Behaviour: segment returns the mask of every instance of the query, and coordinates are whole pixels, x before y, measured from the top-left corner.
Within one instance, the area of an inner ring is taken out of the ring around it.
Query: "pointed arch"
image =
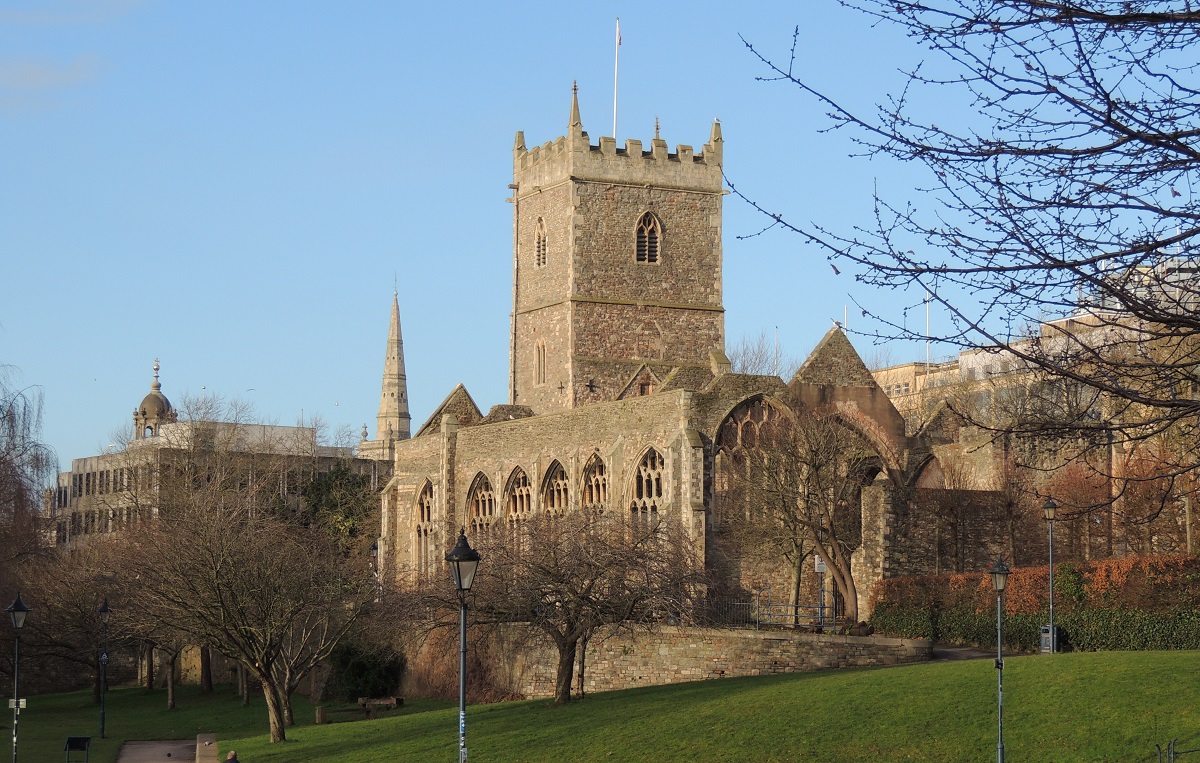
[[[562,515],[567,511],[569,504],[569,483],[565,469],[558,460],[554,460],[548,468],[542,483],[541,499],[543,508],[549,515]]]
[[[548,239],[544,219],[539,217],[536,224],[535,235],[535,267],[540,268],[548,265]]]
[[[580,497],[581,508],[585,511],[595,515],[604,514],[608,507],[608,485],[607,472],[605,463],[598,453],[594,453],[585,464],[582,477]]]
[[[665,459],[657,449],[651,447],[645,453],[639,462],[634,474],[634,483],[631,493],[630,512],[633,523],[652,526],[658,523],[660,510],[664,507],[666,494],[665,485]]]
[[[636,249],[635,258],[637,263],[658,263],[660,254],[662,234],[661,224],[657,217],[651,212],[647,211],[638,219],[635,236],[636,242]]]
[[[486,475],[480,471],[473,480],[467,496],[467,501],[470,529],[472,534],[486,533],[495,521],[496,515],[496,500],[493,488]]]
[[[414,536],[414,561],[418,575],[423,576],[431,574],[437,567],[436,553],[433,539],[434,519],[434,490],[432,482],[427,478],[418,493],[416,501]]]
[[[516,528],[529,517],[532,509],[532,491],[527,474],[521,467],[515,467],[511,474],[505,489],[505,518],[511,528]]]

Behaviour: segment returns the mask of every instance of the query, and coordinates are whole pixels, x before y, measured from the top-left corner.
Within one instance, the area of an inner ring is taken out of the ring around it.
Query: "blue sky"
[[[821,107],[782,84],[755,81],[765,73],[738,36],[786,58],[793,28],[800,25],[797,65],[811,81],[863,107],[882,99],[921,50],[828,0],[793,3],[635,3],[407,4],[388,2],[193,3],[126,0],[0,0],[0,254],[6,287],[0,303],[0,362],[17,367],[16,385],[41,387],[45,395],[44,439],[57,450],[62,467],[105,446],[149,388],[153,358],[161,358],[163,391],[174,400],[204,392],[251,401],[262,419],[286,424],[316,414],[335,427],[374,425],[393,285],[399,292],[414,426],[424,420],[456,383],[463,382],[483,409],[506,401],[507,333],[511,294],[511,148],[518,129],[532,146],[564,134],[572,82],[578,80],[583,123],[593,140],[612,133],[614,21],[622,18],[617,140],[653,138],[655,116],[668,143],[702,146],[714,117],[723,123],[726,174],[740,189],[797,219],[844,227],[869,222],[873,187],[903,198],[918,181],[900,168],[853,157],[844,136],[826,133]],[[901,295],[872,294],[792,235],[775,232],[745,239],[765,223],[739,199],[726,197],[724,234],[726,331],[729,342],[777,328],[784,353],[804,357],[853,299],[902,306]],[[888,350],[891,362],[923,359],[922,348]],[[870,360],[880,351],[859,339],[859,351]]]

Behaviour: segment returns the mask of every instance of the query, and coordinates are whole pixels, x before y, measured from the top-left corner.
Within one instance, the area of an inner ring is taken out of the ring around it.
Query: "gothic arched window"
[[[543,482],[542,495],[542,506],[547,513],[553,515],[561,515],[567,510],[569,498],[569,485],[565,470],[559,461],[555,460],[548,469]]]
[[[646,453],[637,467],[630,510],[634,522],[652,526],[658,522],[658,513],[664,499],[664,471],[665,463],[662,455],[652,447]]]
[[[432,483],[427,480],[417,498],[416,513],[414,560],[418,574],[422,576],[430,574],[436,569],[436,554],[433,543],[433,523],[434,495]]]
[[[532,492],[529,480],[525,472],[518,466],[509,478],[505,493],[505,515],[510,527],[516,528],[529,517],[532,506]]]
[[[467,502],[470,518],[470,529],[473,534],[483,533],[491,528],[496,516],[496,502],[494,492],[489,480],[483,473],[479,473],[473,481],[468,494]]]
[[[548,264],[548,241],[544,222],[543,218],[539,218],[536,225],[535,244],[535,266],[539,268]]]
[[[581,505],[583,510],[595,514],[604,514],[608,504],[606,466],[598,454],[593,454],[584,468],[581,494]]]
[[[636,261],[640,263],[656,263],[659,259],[661,239],[661,227],[657,218],[651,212],[645,212],[638,221],[636,231]]]

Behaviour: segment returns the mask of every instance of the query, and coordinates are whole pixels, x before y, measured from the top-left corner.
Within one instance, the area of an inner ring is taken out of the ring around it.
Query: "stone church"
[[[451,391],[424,424],[410,432],[398,306],[394,301],[376,438],[368,441],[365,426],[359,456],[394,459],[394,474],[384,490],[379,557],[385,573],[404,581],[415,575],[442,574],[442,558],[463,526],[471,536],[491,524],[539,512],[602,509],[644,520],[669,517],[678,521],[707,562],[719,552],[720,533],[714,531],[715,472],[723,449],[729,449],[786,395],[807,405],[836,406],[841,420],[860,433],[878,454],[878,465],[862,486],[862,542],[853,562],[864,616],[873,582],[883,577],[933,569],[919,539],[928,534],[907,499],[929,474],[937,438],[927,433],[906,436],[905,423],[838,326],[831,329],[792,380],[734,373],[726,356],[722,277],[723,136],[716,121],[703,147],[670,146],[656,134],[647,147],[640,140],[589,139],[573,94],[565,136],[530,149],[519,131],[513,148],[514,276],[510,335],[509,400],[484,413],[461,384]],[[727,588],[746,593],[775,583],[770,564],[750,564],[735,574]],[[991,551],[981,547],[980,565]]]

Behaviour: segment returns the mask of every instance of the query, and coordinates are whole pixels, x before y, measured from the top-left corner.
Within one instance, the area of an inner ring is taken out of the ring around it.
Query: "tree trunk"
[[[175,651],[170,653],[166,666],[167,710],[174,710],[176,706],[176,677],[175,673],[179,651]]]
[[[573,681],[574,668],[576,657],[578,640],[572,640],[558,645],[559,655],[557,671],[555,692],[553,704],[558,705],[569,703],[571,696],[571,688]]]
[[[207,646],[200,646],[200,691],[203,693],[213,693],[213,687],[211,649]]]
[[[242,698],[242,706],[249,706],[250,702],[250,696],[248,672],[244,665],[239,662],[238,671],[238,675],[239,691]]]
[[[579,684],[578,696],[582,699],[585,694],[584,684],[585,684],[586,657],[588,645],[590,638],[587,634],[580,639],[580,644],[578,650],[578,670]]]
[[[793,545],[792,585],[789,597],[792,610],[792,623],[793,627],[798,627],[800,623],[799,605],[800,601],[803,566],[806,556],[801,553],[798,544]]]
[[[270,731],[270,738],[272,743],[286,741],[284,711],[284,704],[278,688],[265,676],[258,676],[261,683],[268,712]]]
[[[154,645],[149,642],[144,642],[142,653],[143,675],[143,684],[145,689],[149,690],[153,690],[154,686]]]

